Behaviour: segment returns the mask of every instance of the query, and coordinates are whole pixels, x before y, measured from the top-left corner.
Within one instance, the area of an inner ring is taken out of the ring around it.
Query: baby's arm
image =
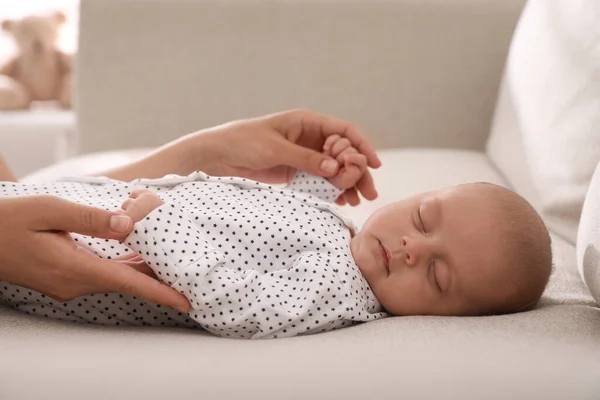
[[[337,282],[337,277],[322,254],[311,252],[299,254],[288,268],[263,275],[246,264],[243,269],[230,261],[193,221],[193,216],[174,204],[165,203],[157,196],[147,190],[135,190],[129,199],[123,204],[124,212],[135,220],[134,230],[123,242],[140,255],[160,280],[182,293],[190,302],[192,308],[188,315],[205,329],[216,335],[227,337],[259,339],[294,336],[299,334],[314,333],[341,327],[351,323],[339,317],[347,305],[340,303],[337,310],[328,304],[338,304],[339,287],[329,287],[328,282]],[[315,277],[322,277],[323,285],[302,281],[309,266]],[[303,300],[292,299],[291,293],[302,296]],[[291,286],[288,282],[298,282]]]

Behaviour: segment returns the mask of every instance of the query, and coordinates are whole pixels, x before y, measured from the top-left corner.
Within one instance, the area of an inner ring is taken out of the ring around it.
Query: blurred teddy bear
[[[57,43],[61,26],[67,21],[64,13],[58,11],[47,15],[31,15],[18,20],[4,20],[1,24],[3,31],[12,36],[16,44],[17,50],[17,55],[0,67],[0,110],[9,110],[28,109],[34,101],[57,101],[64,108],[72,108],[72,92],[71,88],[72,62],[71,56],[61,51],[58,47]]]

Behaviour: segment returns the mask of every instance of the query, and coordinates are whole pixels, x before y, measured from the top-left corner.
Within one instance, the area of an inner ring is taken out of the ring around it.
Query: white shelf
[[[43,109],[39,109],[31,111],[0,112],[0,151],[15,174],[19,178],[34,171],[65,159],[76,153],[77,141],[76,120],[74,111]]]

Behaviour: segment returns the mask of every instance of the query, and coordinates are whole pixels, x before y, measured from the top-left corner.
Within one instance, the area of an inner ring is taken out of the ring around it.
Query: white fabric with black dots
[[[357,229],[332,203],[341,192],[324,179],[301,173],[285,188],[263,184],[248,179],[211,177],[199,171],[187,176],[169,175],[160,179],[138,179],[131,182],[114,181],[104,177],[68,178],[45,184],[0,183],[0,196],[49,194],[84,204],[111,210],[118,209],[134,188],[148,188],[166,202],[135,225],[134,230],[123,243],[76,234],[71,234],[79,244],[90,249],[100,257],[110,259],[133,251],[140,254],[161,280],[186,296],[192,305],[190,313],[182,313],[130,296],[111,293],[84,296],[67,302],[55,301],[39,293],[0,281],[0,299],[23,312],[70,321],[118,325],[201,327],[218,336],[253,339],[286,337],[328,331],[387,316],[354,262],[350,250],[350,229]]]

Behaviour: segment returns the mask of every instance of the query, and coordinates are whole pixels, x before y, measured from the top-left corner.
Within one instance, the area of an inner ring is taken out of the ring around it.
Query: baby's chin
[[[361,241],[362,238],[358,235],[351,243],[351,250],[354,261],[362,275],[373,292],[378,299],[377,290],[378,286],[388,278],[389,274],[387,270],[379,263],[375,256],[376,252],[369,245],[369,241],[365,240]]]
[[[352,237],[350,243],[350,249],[352,257],[355,263],[358,267],[360,271],[364,274],[363,270],[365,266],[361,252],[362,252],[363,243],[362,242],[362,234],[358,233],[358,234]]]
[[[372,274],[377,267],[376,259],[373,255],[373,250],[369,244],[369,238],[363,234],[359,233],[352,238],[350,245],[351,254],[356,264],[363,275],[368,274],[366,275]]]

